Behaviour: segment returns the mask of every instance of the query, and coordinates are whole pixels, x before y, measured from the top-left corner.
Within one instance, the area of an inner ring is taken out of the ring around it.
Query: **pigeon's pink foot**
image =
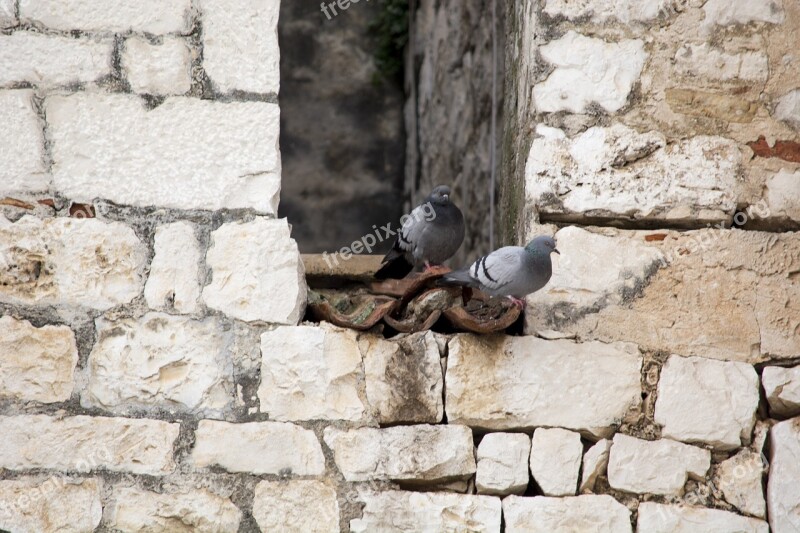
[[[426,261],[424,264],[423,272],[427,273],[432,274],[442,275],[450,272],[451,270],[449,268],[442,265],[434,265]]]
[[[508,296],[509,299],[517,306],[522,310],[524,310],[526,305],[526,301],[524,299],[520,299],[512,296]]]

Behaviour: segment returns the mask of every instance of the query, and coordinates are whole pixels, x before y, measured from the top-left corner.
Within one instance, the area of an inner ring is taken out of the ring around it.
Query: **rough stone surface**
[[[649,2],[640,2],[628,0],[582,0],[578,1],[562,0],[546,0],[543,12],[551,16],[562,16],[571,20],[589,17],[594,22],[601,23],[613,19],[626,24],[633,22],[646,22],[654,19],[671,8],[674,0],[657,0]]]
[[[17,24],[17,20],[15,14],[16,4],[16,0],[0,0],[0,29],[10,28]]]
[[[89,83],[111,74],[112,63],[113,41],[109,39],[98,40],[85,38],[76,39],[25,31],[19,31],[8,35],[0,35],[0,63],[3,67],[0,71],[0,86],[5,86],[17,82],[26,82],[42,87],[51,87],[79,83]],[[21,2],[25,4],[32,4],[37,2]]]
[[[234,386],[227,338],[220,321],[210,318],[201,321],[158,313],[150,313],[139,319],[107,320],[97,319],[97,341],[89,357],[89,382],[81,397],[81,404],[87,407],[97,407],[121,414],[151,407],[165,408],[175,412],[198,412],[218,416],[234,404]]]
[[[579,489],[580,492],[593,491],[597,478],[606,474],[612,441],[606,439],[602,439],[595,444],[584,454],[581,481]]]
[[[698,357],[671,356],[662,370],[658,387],[658,396],[655,409],[655,423],[663,425],[662,436],[693,443],[705,443],[724,450],[733,449],[749,443],[755,422],[759,399],[759,382],[757,374],[752,366],[744,363],[716,361]]]
[[[121,64],[126,77],[134,92],[158,95],[181,95],[189,91],[191,87],[191,56],[190,51],[183,39],[172,37],[165,38],[162,44],[154,45],[139,37],[131,37],[125,41],[124,49],[121,55]]]
[[[189,222],[181,221],[158,227],[155,234],[155,255],[150,267],[150,273],[145,286],[144,297],[151,308],[162,310],[172,310],[182,313],[195,313],[200,310],[199,301],[201,286],[199,275],[201,252],[199,243],[195,234],[195,226]]]
[[[534,480],[545,496],[570,496],[576,493],[583,452],[583,446],[578,433],[558,428],[538,428],[533,433],[530,458],[530,470]]]
[[[300,258],[296,242],[290,238],[290,229],[286,219],[274,220],[258,218],[251,222],[225,224],[211,234],[213,243],[208,251],[206,261],[212,272],[212,282],[204,288],[202,297],[206,305],[237,319],[291,325],[297,324],[305,311],[306,287],[303,263]]]
[[[762,382],[770,408],[771,417],[789,418],[800,414],[800,365],[792,368],[772,367],[764,367],[762,375]]]
[[[532,428],[540,426],[560,426],[601,436],[609,436],[612,426],[620,421],[630,409],[638,408],[641,401],[641,387],[640,378],[641,356],[636,346],[628,344],[576,343],[567,340],[547,341],[528,336],[516,337],[459,335],[450,341],[446,379],[446,406],[448,422],[495,430]]]
[[[256,93],[278,93],[280,81],[280,56],[277,27],[280,5],[280,0],[201,0],[199,7],[202,13],[203,35],[204,67],[210,79],[220,92],[242,91]]]
[[[29,478],[0,481],[0,530],[29,533],[56,531],[60,533],[81,533],[94,530],[99,525],[103,510],[101,499],[101,481],[94,479],[68,479],[61,476],[41,479]]]
[[[151,33],[157,35],[176,32],[188,33],[191,28],[191,0],[101,0],[90,2],[79,0],[38,0],[20,2],[20,19],[40,23],[52,29],[67,31],[76,30],[121,33],[132,31]]]
[[[9,398],[22,401],[34,401],[46,403],[62,402],[68,400],[72,394],[75,368],[78,361],[78,355],[75,337],[69,327],[48,325],[40,328],[33,327],[28,321],[18,320],[10,316],[2,316],[0,320],[0,397]]]
[[[800,171],[796,171],[792,172],[782,168],[781,170],[769,177],[766,182],[766,189],[765,197],[770,213],[770,218],[783,219],[787,219],[795,222],[800,221]]]
[[[637,525],[637,531],[652,533],[695,533],[699,531],[714,533],[736,532],[741,533],[769,533],[769,527],[766,522],[754,518],[744,517],[727,511],[686,506],[668,505],[650,502],[644,502],[639,507]]]
[[[640,133],[629,127],[617,123],[609,127],[592,127],[570,140],[562,130],[539,126],[537,132],[541,135],[532,143],[526,167],[526,202],[538,211],[542,220],[579,220],[586,215],[595,219],[631,218],[637,220],[659,220],[671,224],[696,224],[730,221],[737,205],[736,187],[741,172],[742,156],[735,142],[721,137],[701,136],[668,144],[664,136],[656,131]]]
[[[119,222],[106,222],[94,219],[55,218],[43,220],[30,216],[25,216],[14,224],[0,226],[0,302],[21,305],[45,306],[50,305],[80,306],[104,311],[114,306],[130,302],[141,293],[143,281],[141,272],[145,261],[145,248],[131,228]]]
[[[21,415],[17,416],[0,416],[0,434],[6,435],[4,444],[0,449],[0,467],[12,470],[21,470],[43,468],[69,471],[86,472],[101,468],[113,471],[158,476],[172,472],[175,466],[173,459],[173,443],[178,436],[179,424],[154,420],[81,416],[58,418],[42,415]]]
[[[587,228],[590,233],[608,238],[585,240],[586,247],[570,252],[563,251],[569,247],[568,230],[575,236],[581,232],[566,227],[555,235],[562,255],[554,260],[554,274],[548,285],[530,297],[526,313],[526,333],[552,329],[586,340],[635,342],[643,349],[710,358],[755,363],[771,359],[794,358],[800,351],[800,285],[790,278],[800,267],[800,232],[784,233],[714,229],[681,232],[665,230],[649,231],[627,231],[608,228]],[[589,284],[586,276],[618,281],[580,304],[582,289]],[[632,249],[643,258],[627,264],[618,260],[617,253]],[[593,257],[594,269],[587,272],[582,256]],[[760,212],[758,207],[753,210],[754,217]],[[538,233],[534,226],[530,234]]]
[[[0,131],[0,145],[4,146],[0,154],[0,195],[41,191],[46,190],[50,182],[50,176],[46,171],[44,156],[43,126],[33,107],[34,91],[26,90],[0,91],[0,123],[5,125]],[[0,43],[0,64],[5,64],[2,59],[3,47]],[[1,44],[4,37],[0,37]],[[0,72],[5,72],[5,67]]]
[[[364,428],[345,431],[330,427],[325,429],[324,440],[333,451],[336,464],[347,481],[390,480],[409,484],[428,485],[470,478],[475,473],[476,467],[473,449],[472,431],[467,427],[455,425],[414,425],[380,429]]]
[[[618,533],[631,532],[630,511],[609,495],[583,495],[575,497],[556,498],[548,497],[523,497],[511,496],[503,500],[503,513],[505,520],[507,533],[570,533],[574,532],[589,533]]]
[[[570,30],[562,37],[539,48],[542,58],[556,68],[545,81],[535,85],[533,91],[536,108],[541,112],[554,112],[564,110],[577,113],[584,112],[589,104],[596,103],[609,112],[618,111],[625,105],[629,94],[644,65],[647,56],[642,40],[622,40],[617,43],[610,43],[600,39],[588,37]],[[627,61],[619,62],[618,57],[625,57]]]
[[[261,383],[258,390],[261,411],[268,414],[272,420],[288,421],[311,420],[360,420],[366,415],[366,408],[362,399],[362,360],[357,341],[357,334],[352,330],[341,329],[324,323],[319,326],[278,327],[261,335],[262,364],[261,369]]]
[[[642,494],[681,495],[688,478],[702,480],[709,469],[711,456],[710,451],[666,439],[647,441],[621,434],[616,434],[610,452],[608,468],[608,480],[611,487],[620,490]]]
[[[280,1],[280,84],[282,172],[280,215],[288,217],[302,253],[330,252],[351,245],[354,239],[373,231],[373,227],[396,221],[404,214],[403,171],[415,165],[406,154],[407,128],[403,127],[404,85],[381,74],[371,27],[384,8],[383,4],[371,0],[360,2],[342,16],[329,20],[321,13],[319,3]],[[469,143],[453,152],[467,157],[440,158],[472,170],[472,152],[488,150],[487,142]],[[464,111],[465,106],[480,106],[469,98],[462,101],[450,98],[453,114],[440,113],[453,121],[471,120]],[[393,242],[386,238],[368,253],[387,253]],[[448,94],[458,90],[450,84],[433,83],[434,88]],[[451,138],[437,129],[435,134],[442,140]],[[444,171],[436,177],[446,175],[455,176],[456,172]],[[443,106],[438,104],[431,109],[438,113]],[[236,65],[220,65],[232,71]],[[420,189],[433,189],[423,182]],[[318,176],[326,176],[323,187]],[[460,7],[465,2],[450,0]],[[432,112],[419,119],[432,118]],[[481,178],[486,174],[474,169]],[[418,3],[418,13],[424,9]]]
[[[684,76],[723,81],[728,80],[743,80],[759,82],[766,82],[769,71],[767,54],[762,51],[746,51],[738,53],[730,53],[706,43],[686,43],[679,48],[675,56],[675,60],[677,71]]]
[[[779,99],[773,115],[778,119],[787,123],[796,130],[800,130],[800,89],[795,89],[785,94]]]
[[[115,530],[145,532],[176,532],[217,533],[238,531],[242,513],[229,499],[221,497],[205,489],[195,490],[188,492],[166,493],[161,494],[132,488],[122,488],[114,491],[114,501],[107,512],[109,517],[107,526]]]
[[[365,492],[360,493],[359,500],[365,503],[362,517],[350,521],[350,529],[351,533],[368,533],[378,531],[389,531],[413,533],[435,533],[443,531],[456,531],[467,530],[478,533],[492,533],[500,531],[501,521],[501,505],[499,497],[440,493],[390,491],[380,492]]]
[[[771,452],[770,471],[767,489],[767,499],[770,525],[773,533],[791,533],[800,529],[800,493],[797,489],[797,481],[800,477],[800,418],[795,418],[777,424],[771,428],[769,436]]]
[[[554,274],[546,287],[527,298],[530,308],[526,311],[529,333],[531,324],[540,312],[544,313],[548,311],[554,296],[558,295],[560,307],[571,306],[580,309],[622,301],[622,295],[643,284],[649,275],[665,259],[661,252],[639,241],[622,241],[587,231],[581,228],[570,226],[559,230],[555,236],[560,254],[554,258]]]
[[[693,117],[714,118],[732,123],[746,124],[754,121],[758,108],[754,103],[736,96],[731,96],[714,92],[683,88],[675,88],[665,90],[665,101],[673,112]]]
[[[253,515],[261,531],[300,531],[312,533],[340,532],[338,504],[336,490],[323,482],[314,480],[288,480],[286,481],[261,481],[256,485],[253,506]]]
[[[276,213],[280,186],[280,157],[278,147],[279,109],[276,104],[261,102],[234,102],[224,103],[184,97],[170,97],[154,109],[148,110],[139,97],[125,94],[77,93],[72,95],[48,97],[45,104],[52,147],[54,184],[60,192],[76,201],[87,202],[99,197],[123,204],[191,209],[252,208],[268,214]]]
[[[484,436],[477,449],[477,461],[476,484],[477,491],[482,494],[506,495],[511,494],[523,494],[527,488],[529,480],[528,464],[531,447],[531,439],[524,433],[491,433]]]
[[[313,432],[289,423],[279,422],[258,422],[237,424],[215,421],[201,420],[196,431],[196,443],[191,455],[191,460],[195,467],[203,468],[217,466],[231,472],[244,472],[257,475],[264,474],[299,475],[322,475],[325,470],[325,462],[321,446]]]
[[[452,197],[465,215],[465,240],[449,263],[454,267],[468,264],[490,251],[489,223],[490,209],[486,177],[490,175],[497,158],[492,158],[492,149],[498,154],[502,151],[502,102],[510,99],[502,87],[505,60],[503,50],[513,49],[512,42],[506,42],[506,31],[492,31],[493,27],[505,28],[506,9],[488,0],[420,0],[416,5],[413,34],[405,58],[405,79],[416,83],[410,91],[411,83],[406,83],[405,128],[406,155],[404,161],[398,161],[405,169],[405,195],[412,205],[418,205],[433,188],[448,181],[453,189]],[[493,72],[497,73],[498,128],[496,138],[492,139],[492,116]],[[486,24],[492,17],[493,12],[496,24]]]
[[[366,394],[380,424],[401,423],[439,423],[443,416],[443,380],[440,354],[433,332],[422,334],[415,334],[397,342],[389,342],[375,336],[363,336],[360,341],[361,350],[364,355],[364,366],[366,382]]]
[[[782,5],[783,0],[770,0],[759,2],[749,2],[745,0],[710,0],[702,6],[705,13],[705,22],[706,26],[717,25],[726,26],[736,24],[747,24],[753,22],[764,22],[778,25],[784,21],[784,13]]]
[[[765,471],[765,467],[760,454],[746,449],[720,464],[715,477],[715,484],[723,493],[726,501],[733,505],[743,513],[763,519],[766,515],[766,505],[762,483]]]

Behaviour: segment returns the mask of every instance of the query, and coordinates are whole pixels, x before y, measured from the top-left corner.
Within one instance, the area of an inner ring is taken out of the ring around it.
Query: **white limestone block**
[[[129,410],[158,407],[175,412],[193,412],[217,417],[233,407],[235,400],[233,372],[230,361],[229,338],[219,321],[213,318],[197,320],[158,313],[150,313],[139,319],[108,320],[101,318],[97,320],[97,340],[89,356],[88,367],[88,384],[81,396],[81,404],[86,407],[97,407],[121,414],[128,414]]]
[[[276,104],[261,102],[221,102],[185,97],[170,97],[154,109],[148,110],[141,99],[135,95],[81,92],[70,95],[47,97],[45,105],[52,148],[54,185],[60,193],[78,202],[88,202],[98,197],[127,205],[209,210],[247,208],[266,214],[275,214],[277,210],[281,164],[278,144],[279,126],[279,109]]]
[[[128,303],[142,293],[143,271],[146,258],[146,248],[129,226],[118,222],[109,222],[96,219],[61,218],[41,219],[27,215],[15,223],[0,226],[0,302],[16,305],[47,306],[74,306],[104,311],[118,305]]]
[[[461,531],[465,529],[475,533],[496,533],[500,531],[501,523],[501,503],[498,497],[447,493],[388,491],[381,492],[363,491],[358,499],[365,504],[361,518],[350,520],[350,533],[369,533],[383,531],[414,533],[437,533],[445,531]]]
[[[113,500],[107,511],[108,518],[107,526],[115,530],[124,531],[150,532],[189,531],[200,533],[236,532],[239,528],[242,516],[241,511],[228,499],[217,495],[206,489],[159,493],[133,488],[120,488],[113,491]]]
[[[723,450],[730,450],[749,443],[755,421],[759,398],[759,378],[753,366],[744,363],[719,361],[698,357],[684,357],[673,355],[668,360],[661,373],[655,410],[655,422],[664,426],[662,436],[686,442],[708,444]]]
[[[527,497],[509,496],[503,500],[503,514],[506,521],[506,533],[631,533],[630,512],[626,507],[608,495],[580,495],[582,496],[558,498],[552,497]]]
[[[705,16],[704,25],[709,28],[715,25],[724,26],[736,24],[748,24],[754,22],[761,22],[773,24],[782,24],[785,18],[785,14],[781,0],[763,0],[756,2],[745,0],[708,0],[703,6]]]
[[[136,419],[113,417],[95,417],[82,415],[60,418],[43,415],[19,415],[15,416],[0,416],[0,434],[5,435],[5,441],[0,450],[0,468],[13,470],[48,469],[86,473],[98,469],[156,476],[166,475],[174,470],[173,446],[179,432],[179,424],[147,419]]]
[[[280,481],[261,481],[256,485],[253,506],[253,515],[261,531],[301,531],[311,533],[336,533],[340,532],[339,517],[339,508],[335,489],[322,481],[314,480],[282,480]]]
[[[258,390],[261,411],[268,414],[271,420],[286,421],[321,420],[339,420],[360,421],[366,416],[367,410],[363,400],[363,382],[362,356],[358,345],[356,332],[339,328],[323,322],[318,326],[282,326],[261,335],[261,383]]]
[[[102,481],[94,478],[79,479],[54,476],[49,478],[31,477],[0,481],[0,529],[13,532],[35,533],[49,531],[57,531],[61,533],[82,533],[95,530],[101,521],[103,510],[101,498]]]
[[[154,45],[139,37],[131,37],[126,40],[121,56],[121,67],[134,92],[158,95],[181,95],[187,93],[191,88],[192,77],[191,72],[191,53],[184,39],[176,37],[165,37],[162,44]]]
[[[212,233],[212,244],[207,253],[206,262],[212,273],[212,282],[204,288],[202,296],[206,306],[243,321],[293,325],[297,324],[304,315],[306,300],[306,285],[304,268],[296,243],[290,236],[290,229],[286,219],[275,220],[258,218],[251,222],[225,224]]]
[[[606,344],[598,342],[578,343],[566,340],[547,341],[530,336],[495,338],[458,334],[450,341],[446,376],[445,401],[448,422],[491,430],[528,429],[539,427],[562,427],[602,437],[612,434],[612,426],[620,421],[630,409],[636,409],[641,404],[641,355],[635,345],[622,343]]]
[[[791,171],[786,169],[782,169],[768,178],[767,177],[765,198],[767,203],[770,218],[787,219],[794,221],[800,221],[800,171]]]
[[[800,526],[800,493],[797,489],[797,481],[800,477],[800,417],[775,424],[769,432],[769,438],[771,453],[770,469],[767,488],[767,500],[770,526],[773,533],[792,533],[797,531]]]
[[[557,428],[538,428],[533,433],[530,458],[530,469],[534,480],[546,496],[570,496],[576,493],[583,452],[583,447],[579,433]]]
[[[0,144],[3,148],[0,152],[0,195],[12,195],[18,193],[27,193],[47,190],[50,184],[50,176],[46,169],[44,161],[44,143],[43,124],[36,113],[33,102],[34,92],[28,89],[21,90],[0,91],[0,121],[4,126],[0,131]],[[5,66],[0,71],[0,76],[7,72],[3,58],[3,37],[0,35],[0,63]]]
[[[384,424],[411,423],[440,423],[443,417],[443,375],[440,352],[433,332],[427,332],[414,334],[402,339],[390,342],[377,335],[362,335],[359,340],[359,346],[363,355],[367,397],[379,423]]]
[[[414,425],[385,428],[365,428],[342,430],[329,426],[324,430],[324,440],[333,452],[335,463],[347,481],[389,480],[419,485],[433,485],[470,478],[476,470],[472,432],[468,427],[456,425]]]
[[[124,33],[131,31],[149,33],[157,35],[169,33],[188,33],[191,28],[191,0],[94,0],[90,3],[83,0],[25,0],[20,3],[20,18],[40,23],[50,28],[65,31],[79,30],[97,32]]]
[[[683,505],[667,505],[651,502],[644,502],[639,506],[637,526],[637,531],[652,533],[695,533],[699,531],[711,533],[725,533],[729,532],[746,533],[769,533],[769,527],[766,522],[753,518],[745,517],[726,511],[714,509],[708,509]]]
[[[784,121],[794,128],[800,130],[800,88],[789,91],[780,98],[774,112],[775,118]]]
[[[112,73],[112,57],[114,44],[112,39],[70,38],[27,31],[18,31],[7,35],[0,35],[0,63],[3,67],[0,71],[0,86],[6,86],[13,83],[27,82],[42,88],[50,88],[78,83],[92,83]],[[35,4],[40,2],[24,1],[20,4]]]
[[[715,485],[722,491],[726,501],[733,505],[743,513],[763,519],[766,517],[766,505],[762,483],[765,471],[765,467],[760,454],[747,449],[744,449],[737,454],[721,463],[717,471]]]
[[[583,459],[582,476],[579,491],[582,492],[594,490],[595,483],[598,477],[606,474],[612,441],[608,439],[602,439],[595,444],[584,454]]]
[[[491,433],[484,436],[477,449],[477,461],[476,486],[478,493],[504,496],[510,494],[523,494],[527,488],[529,480],[529,461],[531,446],[531,439],[525,433]]]
[[[572,138],[541,135],[533,141],[526,165],[526,201],[544,216],[569,220],[588,216],[609,219],[630,218],[668,221],[672,224],[679,223],[729,222],[737,206],[737,191],[743,157],[735,141],[717,136],[698,136],[668,144],[663,134],[653,131],[641,133],[623,124],[616,123],[609,127],[594,126]]]
[[[617,433],[614,437],[609,457],[608,478],[610,486],[616,489],[641,494],[681,495],[688,479],[703,479],[710,467],[711,453],[707,450],[666,439],[648,441]]]
[[[800,414],[800,366],[789,368],[769,366],[763,369],[762,376],[762,382],[770,408],[770,412],[773,417],[789,418]]]
[[[195,226],[185,220],[157,227],[155,234],[155,255],[151,264],[150,273],[145,286],[144,295],[149,306],[154,309],[165,310],[174,310],[180,313],[190,314],[200,312],[199,300],[201,292],[200,267],[201,254],[200,245],[195,234]]]
[[[313,431],[289,423],[273,422],[230,423],[220,421],[201,420],[196,431],[196,442],[189,459],[196,468],[205,468],[215,466],[234,473],[295,475],[302,476],[319,476],[325,473],[325,462],[321,446]]]
[[[571,29],[562,37],[539,48],[542,58],[556,68],[545,81],[534,85],[533,92],[536,108],[540,112],[555,112],[564,110],[576,113],[583,113],[588,105],[595,102],[608,112],[616,112],[626,104],[629,93],[639,77],[647,57],[642,40],[622,40],[617,43],[610,43],[601,39],[584,36]]]
[[[204,67],[212,82],[220,92],[241,91],[255,93],[277,93],[280,85],[280,54],[277,28],[280,6],[280,0],[201,0],[200,9],[202,13],[203,30]]]
[[[47,403],[68,401],[73,391],[75,368],[79,360],[75,336],[69,327],[48,325],[36,329],[29,321],[15,319],[10,316],[1,316],[0,321],[0,397],[24,401],[34,401]]]

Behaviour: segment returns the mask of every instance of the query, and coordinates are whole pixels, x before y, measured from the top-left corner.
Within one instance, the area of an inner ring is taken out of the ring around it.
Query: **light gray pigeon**
[[[407,217],[398,233],[392,249],[387,253],[382,262],[382,267],[374,274],[377,279],[395,278],[400,279],[404,277],[416,267],[424,266],[428,268],[434,265],[439,265],[454,255],[460,247],[464,237],[464,220],[461,211],[450,200],[450,188],[446,186],[437,186],[421,205],[417,206]]]
[[[550,280],[552,272],[551,252],[560,253],[556,248],[555,240],[549,236],[538,236],[524,247],[514,246],[503,247],[479,259],[469,267],[449,273],[442,278],[444,284],[468,286],[479,289],[491,296],[507,296],[517,305],[524,306],[524,297],[542,288]]]

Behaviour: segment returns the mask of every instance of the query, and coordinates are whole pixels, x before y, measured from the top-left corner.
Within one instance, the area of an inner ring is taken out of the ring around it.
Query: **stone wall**
[[[75,0],[0,1],[0,113],[12,127],[0,130],[0,409],[0,529],[15,531],[501,531],[758,531],[793,532],[799,528],[800,428],[800,239],[797,210],[793,80],[798,80],[789,40],[800,20],[795,3],[674,3],[654,11],[629,2],[516,2],[509,12],[505,200],[512,239],[556,231],[561,254],[549,286],[529,299],[524,336],[471,336],[424,332],[391,339],[303,321],[307,293],[303,266],[286,220],[276,217],[280,186],[277,0],[97,0],[91,5]]]
[[[403,212],[403,183],[405,140],[403,121],[404,96],[401,83],[381,73],[376,64],[376,32],[371,29],[383,8],[382,1],[361,2],[346,10],[328,11],[330,20],[321,11],[319,2],[287,1],[281,3],[279,34],[281,50],[281,118],[282,192],[280,215],[292,221],[293,233],[303,254],[338,250],[372,231],[372,226],[396,225]],[[387,252],[392,242],[381,242],[374,253]]]
[[[797,490],[789,497],[785,467],[800,443],[800,409],[792,399],[800,357],[800,145],[796,97],[800,84],[800,68],[794,44],[800,25],[800,6],[795,2],[684,1],[616,2],[544,0],[508,3],[505,158],[501,200],[508,240],[523,242],[541,233],[555,234],[561,255],[554,258],[554,276],[545,289],[527,299],[525,335],[603,346],[633,343],[641,373],[626,413],[618,412],[612,429],[601,433],[559,412],[559,420],[546,420],[547,411],[513,410],[535,401],[526,387],[501,387],[494,377],[496,361],[476,359],[463,390],[499,391],[502,398],[471,409],[468,422],[493,429],[518,425],[554,426],[596,434],[583,458],[580,490],[587,479],[594,493],[612,496],[631,511],[638,531],[765,531],[788,532],[800,529]],[[577,416],[604,404],[571,383],[566,384]],[[594,365],[583,370],[597,386],[618,389],[596,354]],[[506,525],[517,523],[504,504]],[[622,366],[610,374],[621,380]],[[568,449],[565,436],[556,449]]]
[[[492,0],[419,0],[412,30],[413,39],[406,72],[406,124],[408,148],[406,152],[406,188],[415,203],[421,202],[434,187],[441,184],[450,184],[454,191],[454,200],[465,214],[466,232],[463,246],[451,261],[452,265],[467,264],[489,251],[489,230],[491,175],[492,61]],[[497,82],[498,114],[496,158],[501,158],[504,52],[505,35],[504,30],[505,9],[502,2],[497,2]],[[501,164],[497,162],[498,176]]]

